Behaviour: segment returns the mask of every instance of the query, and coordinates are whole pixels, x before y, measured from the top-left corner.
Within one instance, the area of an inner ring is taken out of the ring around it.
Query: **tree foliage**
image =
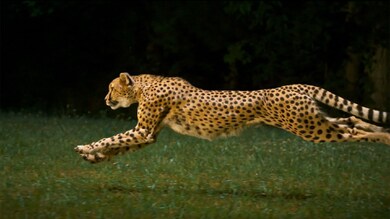
[[[38,101],[47,105],[71,105],[76,108],[97,109],[104,107],[101,98],[106,91],[106,84],[121,71],[181,76],[189,80],[195,85],[209,89],[257,89],[277,86],[290,83],[308,83],[324,86],[340,93],[344,91],[344,83],[348,83],[344,72],[345,65],[349,60],[351,54],[358,54],[363,69],[358,75],[361,83],[369,84],[363,67],[373,65],[372,57],[377,46],[389,48],[390,29],[389,18],[390,11],[388,2],[362,1],[339,2],[327,1],[305,1],[301,2],[283,1],[135,1],[122,2],[101,0],[95,1],[31,0],[27,1],[3,1],[1,9],[2,47],[2,63],[1,107],[30,105]],[[357,100],[363,95],[367,95],[368,90],[348,97]],[[15,90],[11,96],[8,90]]]

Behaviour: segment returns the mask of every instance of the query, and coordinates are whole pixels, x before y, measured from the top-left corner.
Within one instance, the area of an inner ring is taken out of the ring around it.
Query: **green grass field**
[[[12,113],[0,113],[0,218],[385,218],[390,216],[390,147],[384,145],[371,143],[317,144],[306,142],[286,132],[270,127],[256,127],[248,129],[239,136],[211,142],[177,134],[167,129],[162,131],[156,144],[138,152],[117,157],[112,161],[92,165],[82,160],[73,150],[74,146],[94,141],[131,128],[135,122],[105,118],[97,119],[82,117],[52,117]]]

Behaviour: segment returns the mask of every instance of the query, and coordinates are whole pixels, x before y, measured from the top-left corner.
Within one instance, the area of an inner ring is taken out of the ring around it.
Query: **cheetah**
[[[224,137],[238,134],[245,127],[258,124],[265,124],[281,128],[311,142],[359,142],[364,141],[381,143],[390,145],[390,134],[388,129],[367,122],[390,124],[390,113],[364,107],[345,99],[319,87],[301,84],[288,85],[272,89],[267,89],[252,91],[234,91],[204,90],[193,86],[184,79],[177,77],[168,77],[146,74],[132,76],[127,73],[123,72],[109,84],[108,93],[105,98],[106,103],[111,109],[126,108],[134,103],[138,103],[137,115],[138,123],[134,128],[122,133],[85,145],[81,145],[74,148],[84,159],[92,163],[109,160],[115,155],[138,150],[156,141],[157,135],[163,127],[167,126],[179,133],[205,139],[212,140],[218,137]],[[353,115],[347,118],[331,118],[321,111],[318,102],[325,104]]]

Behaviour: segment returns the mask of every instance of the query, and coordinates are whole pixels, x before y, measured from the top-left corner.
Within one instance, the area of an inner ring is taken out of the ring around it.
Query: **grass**
[[[96,119],[81,117],[50,117],[35,115],[12,113],[0,113],[0,218],[387,218],[390,214],[390,148],[386,145],[367,143],[350,143],[316,144],[305,142],[294,136],[281,130],[269,127],[249,128],[239,137],[218,140],[211,142],[177,134],[167,129],[160,134],[157,143],[138,152],[117,157],[114,161],[92,165],[82,160],[72,149],[76,145],[91,142],[134,127],[134,122],[106,118]]]

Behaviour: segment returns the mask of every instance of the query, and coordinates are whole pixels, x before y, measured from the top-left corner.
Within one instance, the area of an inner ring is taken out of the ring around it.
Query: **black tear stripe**
[[[374,110],[373,109],[369,109],[368,114],[368,119],[371,121],[373,121],[373,112]]]

